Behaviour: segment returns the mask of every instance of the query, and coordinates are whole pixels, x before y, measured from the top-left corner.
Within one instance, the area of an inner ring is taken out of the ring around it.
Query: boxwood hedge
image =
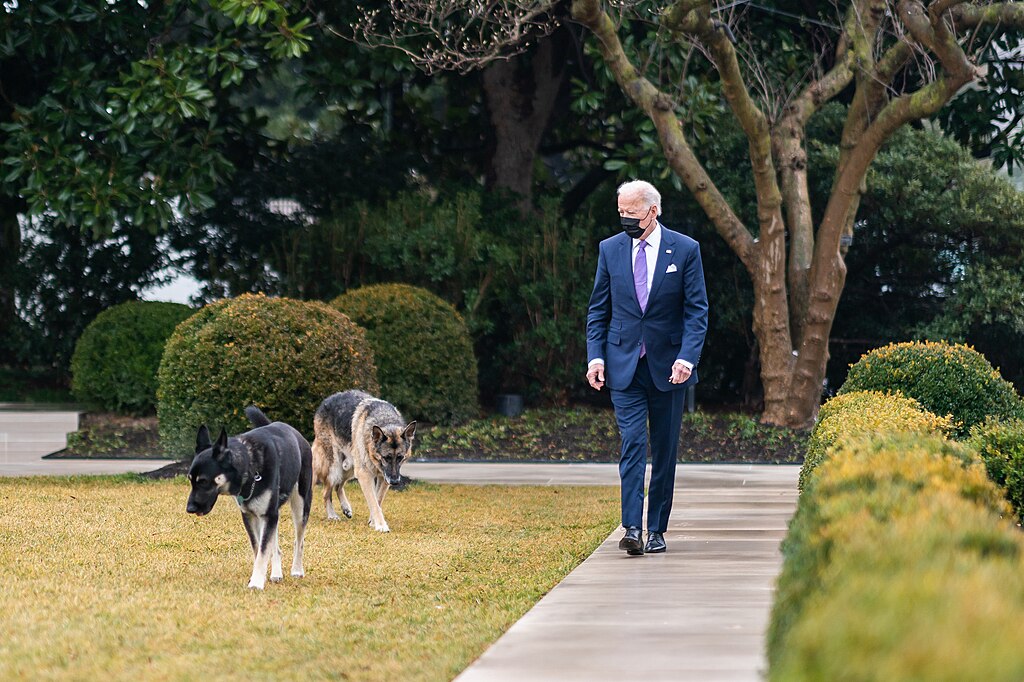
[[[178,303],[133,301],[113,306],[100,313],[86,328],[77,341],[71,363],[73,393],[77,400],[111,411],[129,414],[151,414],[156,406],[157,373],[166,342],[177,325],[194,312],[190,307]]]
[[[829,448],[838,441],[861,435],[879,433],[948,433],[951,428],[949,417],[939,417],[923,409],[917,401],[898,394],[889,394],[876,391],[860,391],[843,394],[832,398],[821,407],[816,423],[809,438],[804,462],[799,476],[799,489],[803,490],[816,467],[823,461]]]
[[[192,456],[197,426],[206,423],[215,434],[223,426],[232,434],[251,428],[244,416],[244,408],[252,403],[261,408],[270,419],[287,422],[311,438],[313,415],[321,400],[335,392],[357,387],[375,394],[379,389],[373,353],[363,330],[341,313],[325,304],[249,294],[209,304],[179,325],[168,342],[159,370],[158,411],[161,444],[171,456]]]
[[[1003,378],[980,353],[965,345],[939,342],[907,342],[893,344],[870,351],[851,367],[839,394],[860,391],[898,392],[917,401],[927,410],[939,416],[951,415],[954,423],[954,435],[959,438],[966,438],[971,427],[991,416],[1003,418],[1022,416],[1022,404],[1012,385]]]
[[[471,338],[462,317],[451,305],[425,289],[403,284],[380,284],[354,289],[333,300],[331,304],[367,330],[367,337],[374,350],[381,388],[381,397],[394,403],[407,419],[419,419],[441,424],[459,423],[478,415],[477,365]]]

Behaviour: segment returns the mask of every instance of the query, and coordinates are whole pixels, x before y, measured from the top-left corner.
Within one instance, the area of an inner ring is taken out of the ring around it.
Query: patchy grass
[[[386,510],[392,533],[378,534],[365,525],[366,509],[358,490],[349,491],[357,514],[353,521],[326,522],[317,489],[306,541],[305,579],[289,577],[293,533],[287,505],[281,514],[285,580],[257,593],[246,588],[253,561],[235,502],[223,497],[209,516],[199,520],[183,512],[189,487],[183,479],[145,483],[134,477],[0,480],[0,563],[4,576],[0,599],[5,634],[0,640],[0,679],[191,679],[228,674],[238,679],[451,680],[614,530],[618,515],[618,488],[455,486],[418,484],[387,497]]]

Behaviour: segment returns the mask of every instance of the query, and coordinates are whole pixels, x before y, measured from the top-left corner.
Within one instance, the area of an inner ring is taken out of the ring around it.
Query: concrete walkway
[[[150,471],[165,465],[167,460],[92,460],[42,459],[46,455],[65,449],[67,445],[67,434],[78,430],[79,412],[71,409],[52,410],[26,409],[21,406],[0,405],[0,476],[91,475]]]
[[[665,554],[630,558],[616,547],[623,531],[617,528],[599,548],[457,678],[457,682],[542,681],[586,680],[591,682],[631,680],[699,681],[703,682],[760,680],[765,667],[764,638],[776,578],[781,566],[780,543],[796,505],[798,466],[746,465],[678,465],[673,509],[666,538],[669,549]],[[403,468],[411,478],[441,482],[471,482],[539,484],[618,484],[616,465],[410,464]]]
[[[551,681],[585,680],[591,682],[632,680],[685,682],[750,681],[762,679],[764,667],[764,638],[776,576],[782,564],[778,548],[796,504],[799,466],[755,465],[678,465],[674,506],[666,537],[668,553],[630,558],[616,548],[622,529],[615,530],[605,542],[457,678],[458,682]],[[149,471],[166,463],[160,460],[44,460],[41,456],[65,448],[67,433],[77,430],[78,412],[17,411],[0,408],[0,476],[99,474]],[[402,472],[415,480],[468,484],[619,485],[616,464],[425,463],[409,462]]]

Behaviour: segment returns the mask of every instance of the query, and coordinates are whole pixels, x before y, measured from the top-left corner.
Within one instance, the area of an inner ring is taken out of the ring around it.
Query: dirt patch
[[[79,423],[79,431],[68,435],[68,448],[47,457],[56,459],[167,459],[159,442],[157,417],[153,416],[134,417],[102,412],[83,413]]]

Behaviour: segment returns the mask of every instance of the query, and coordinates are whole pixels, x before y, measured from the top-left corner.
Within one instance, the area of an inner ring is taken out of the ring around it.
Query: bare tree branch
[[[345,32],[329,29],[338,36],[369,46],[396,49],[409,57],[413,64],[429,73],[441,71],[469,72],[497,60],[506,60],[525,51],[536,40],[553,32],[560,24],[556,9],[560,0],[389,0],[387,12],[360,8],[361,17]]]
[[[654,122],[667,158],[673,170],[687,186],[723,237],[742,261],[750,267],[754,265],[753,251],[754,241],[752,236],[718,190],[689,145],[669,98],[639,73],[625,54],[614,25],[607,13],[600,8],[599,0],[574,0],[572,7],[573,17],[588,28],[597,37],[603,58],[622,89]]]

